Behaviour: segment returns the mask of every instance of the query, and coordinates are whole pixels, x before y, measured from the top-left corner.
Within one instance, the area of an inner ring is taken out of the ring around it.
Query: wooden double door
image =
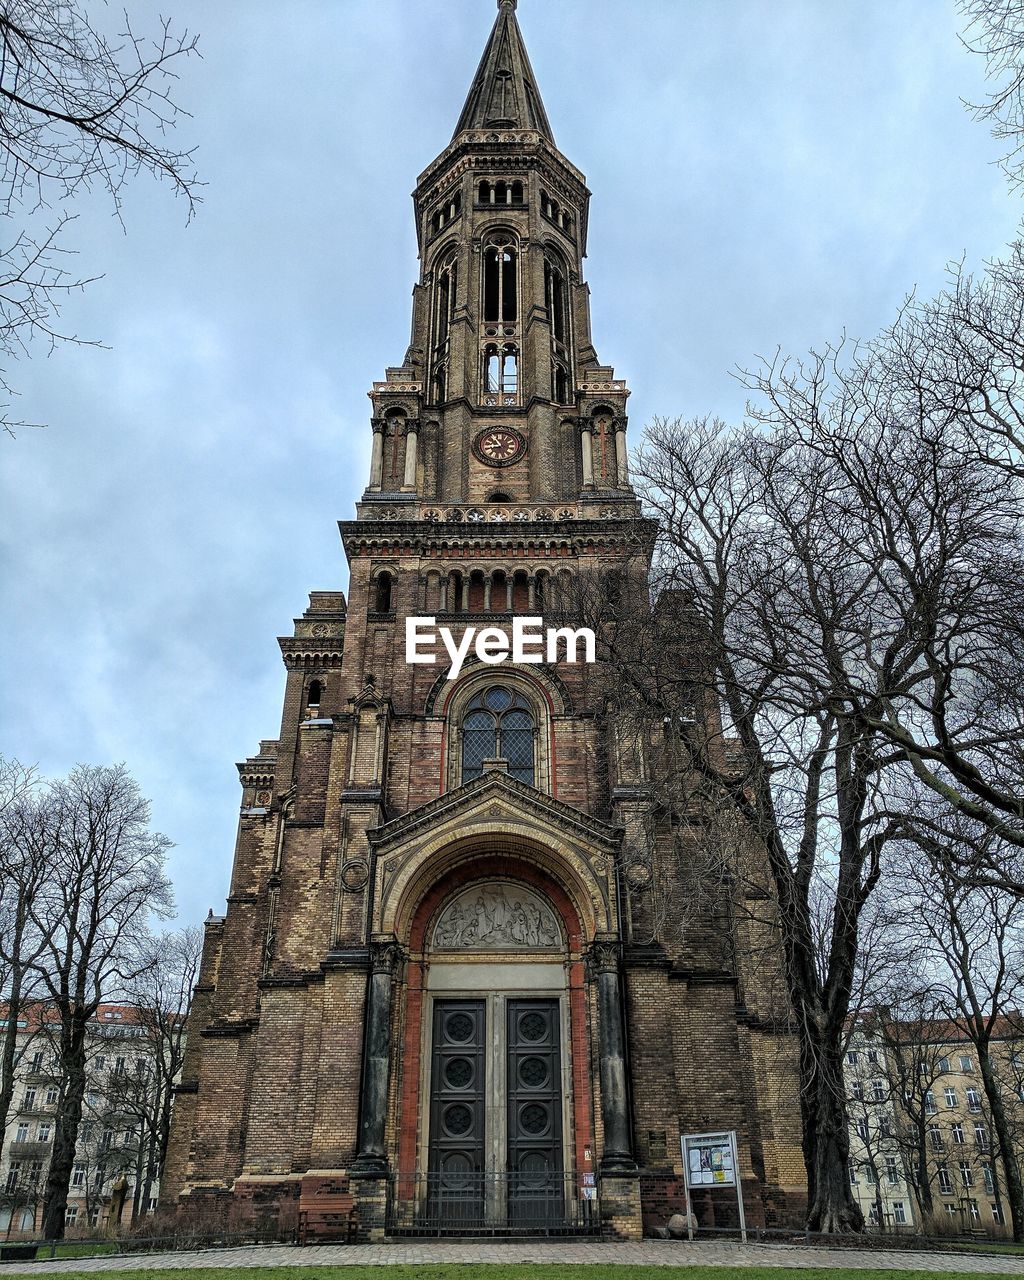
[[[428,1164],[427,1215],[441,1227],[549,1227],[565,1218],[565,1174],[563,1166],[562,1066],[559,1000],[509,997],[493,1002],[490,1022],[485,998],[437,999],[433,1009]]]

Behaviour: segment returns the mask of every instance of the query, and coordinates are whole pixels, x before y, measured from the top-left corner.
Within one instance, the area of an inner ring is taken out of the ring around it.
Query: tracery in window
[[[480,693],[467,705],[462,722],[462,783],[467,782],[482,775],[484,760],[501,759],[506,761],[509,775],[532,786],[535,780],[534,746],[535,732],[534,715],[529,703],[513,689],[494,684]]]
[[[513,236],[500,234],[492,237],[484,250],[483,317],[485,322],[515,322],[518,317],[517,286],[517,250]]]

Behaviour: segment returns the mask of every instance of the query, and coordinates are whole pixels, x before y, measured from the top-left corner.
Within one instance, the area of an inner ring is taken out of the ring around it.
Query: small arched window
[[[320,680],[314,680],[310,682],[307,690],[306,705],[308,711],[313,713],[319,710],[322,694],[322,686]]]
[[[392,605],[393,581],[390,572],[384,571],[379,574],[375,581],[374,610],[378,613],[391,613]]]
[[[486,393],[501,393],[513,397],[518,392],[518,368],[517,349],[514,344],[504,344],[500,347],[493,343],[486,346],[484,352],[484,389]]]
[[[492,759],[504,759],[509,775],[532,786],[535,780],[534,748],[535,726],[533,712],[526,700],[509,688],[497,684],[488,688],[473,699],[466,709],[462,724],[462,783],[483,775],[483,762]]]

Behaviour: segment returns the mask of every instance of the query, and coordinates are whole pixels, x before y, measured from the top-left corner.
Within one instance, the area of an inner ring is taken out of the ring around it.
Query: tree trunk
[[[852,1195],[849,1174],[850,1154],[847,1113],[839,1037],[816,1035],[806,1019],[801,1019],[801,1097],[805,1121],[803,1146],[808,1178],[809,1200],[807,1224],[810,1230],[828,1233],[861,1232],[864,1224],[863,1213]]]
[[[15,1090],[15,1068],[17,1064],[17,1025],[21,1008],[25,977],[23,949],[27,918],[27,908],[23,900],[19,904],[10,941],[10,987],[5,1001],[8,1033],[3,1039],[3,1048],[0,1060],[0,1157],[3,1153],[8,1120]]]
[[[915,1190],[922,1221],[920,1225],[924,1227],[926,1219],[931,1220],[934,1208],[929,1175],[927,1145],[928,1139],[926,1118],[923,1110],[918,1126],[916,1159],[917,1163],[917,1183]]]
[[[87,1019],[84,1009],[75,1008],[61,1030],[61,1065],[65,1085],[56,1116],[54,1144],[46,1185],[42,1230],[45,1239],[58,1240],[64,1238],[67,1201],[86,1086],[86,1031]]]
[[[982,1080],[990,1111],[991,1124],[996,1136],[1005,1180],[1006,1196],[1010,1209],[1013,1238],[1016,1243],[1024,1240],[1024,1188],[1014,1149],[1013,1135],[1005,1110],[999,1085],[995,1077],[987,1043],[979,1043],[977,1047]]]

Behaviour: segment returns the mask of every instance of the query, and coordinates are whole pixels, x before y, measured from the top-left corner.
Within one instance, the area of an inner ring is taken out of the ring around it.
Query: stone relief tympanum
[[[434,930],[432,943],[437,950],[512,950],[516,949],[557,950],[561,949],[561,934],[553,911],[537,895],[517,884],[490,883],[474,886],[462,893],[444,909]]]

